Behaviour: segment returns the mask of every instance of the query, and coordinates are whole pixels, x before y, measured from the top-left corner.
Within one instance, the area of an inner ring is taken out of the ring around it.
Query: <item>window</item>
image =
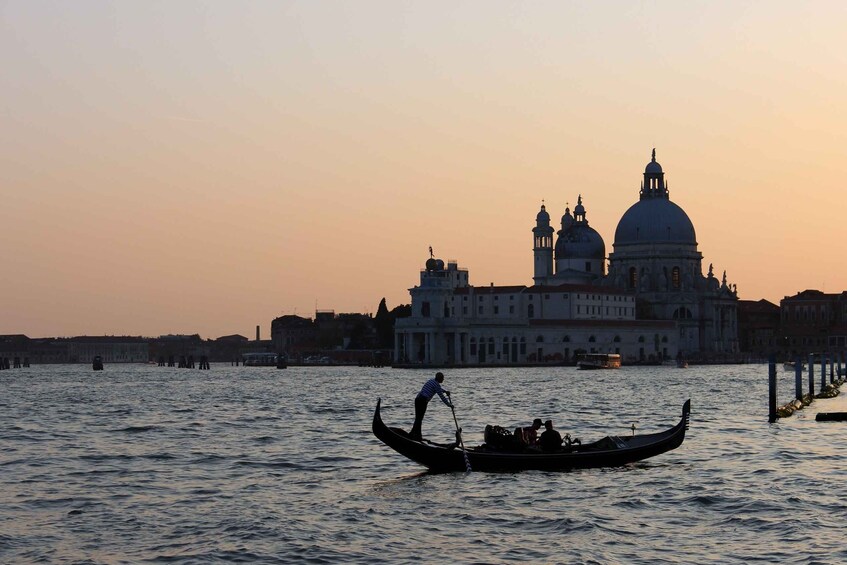
[[[585,271],[587,272],[591,272],[591,263],[588,261],[586,261],[585,264]]]
[[[481,315],[483,314],[483,306],[479,306],[478,309],[478,314]]]
[[[470,355],[475,356],[477,353],[477,347],[475,338],[471,338],[470,343]]]
[[[566,334],[563,338],[563,342],[567,343],[570,342],[570,337],[567,335]]]
[[[512,314],[514,313],[514,305],[510,305],[509,308],[509,313]]]
[[[568,295],[567,293],[562,295],[562,298],[566,300],[569,299],[569,293]]]
[[[462,313],[467,316],[468,310],[467,306],[463,306]]]
[[[544,338],[542,335],[538,335],[536,338],[536,342],[538,343],[542,343],[544,342]]]
[[[629,288],[636,288],[638,280],[637,271],[635,267],[631,267],[629,270]]]
[[[620,336],[616,335],[613,340],[613,342],[618,343],[622,342]]]
[[[590,336],[588,341],[591,343],[597,342],[596,341],[596,339],[594,335]]]
[[[681,285],[680,278],[680,271],[679,267],[673,267],[672,272],[672,285],[674,289],[679,289]]]
[[[493,338],[489,338],[488,345],[488,353],[492,355],[495,353],[495,345],[494,340]]]
[[[528,307],[528,317],[530,318],[534,318],[534,306],[533,304],[529,304]]]
[[[494,313],[495,315],[499,314],[499,306],[494,306]]]
[[[422,303],[421,309],[421,313],[422,317],[430,317],[430,304],[427,300]]]

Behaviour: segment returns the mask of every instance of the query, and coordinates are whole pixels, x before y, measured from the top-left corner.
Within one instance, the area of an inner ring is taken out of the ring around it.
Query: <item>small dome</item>
[[[425,267],[426,265],[426,270],[430,271],[438,269],[437,268],[437,260],[433,258],[431,258],[426,261]]]
[[[435,262],[436,263],[435,270],[443,270],[445,265],[443,260],[439,259],[436,259]]]
[[[550,218],[549,214],[547,213],[545,205],[542,204],[541,208],[536,217],[536,221],[539,222],[549,222]]]
[[[574,223],[574,219],[571,214],[570,209],[566,207],[565,212],[561,219],[561,225],[563,231],[569,229]]]
[[[582,199],[580,194],[578,200],[578,202],[574,210],[574,216],[577,217],[581,217],[585,215],[585,208],[582,203]]]
[[[567,229],[561,231],[556,243],[555,250],[557,260],[568,258],[589,259],[598,259],[603,260],[605,257],[605,244],[602,238],[598,232],[586,224],[573,224]]]
[[[654,147],[652,154],[652,158],[651,162],[649,162],[645,168],[645,174],[659,174],[663,172],[661,165],[656,161],[656,152]]]

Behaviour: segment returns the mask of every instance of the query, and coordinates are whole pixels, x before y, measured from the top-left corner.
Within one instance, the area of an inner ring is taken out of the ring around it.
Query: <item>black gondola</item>
[[[662,432],[624,437],[608,436],[598,441],[581,445],[572,445],[555,452],[543,452],[528,448],[513,450],[497,450],[485,444],[478,447],[466,448],[468,461],[473,471],[508,471],[537,470],[558,471],[582,468],[615,467],[642,460],[673,450],[682,444],[689,424],[690,399],[683,404],[681,420],[676,425]],[[426,467],[433,472],[466,471],[466,465],[462,450],[455,444],[439,444],[427,441],[415,441],[403,429],[385,426],[381,418],[380,409],[381,399],[377,403],[373,420],[373,433],[385,444],[406,457]]]

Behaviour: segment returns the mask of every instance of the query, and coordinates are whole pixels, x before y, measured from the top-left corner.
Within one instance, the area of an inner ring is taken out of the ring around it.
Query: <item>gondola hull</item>
[[[600,441],[555,452],[544,452],[528,449],[518,452],[502,452],[483,446],[467,449],[468,462],[473,471],[503,471],[507,472],[529,470],[561,471],[584,468],[616,467],[643,460],[675,449],[683,443],[689,422],[690,404],[689,400],[684,403],[681,420],[673,427],[663,432],[625,437],[604,438]],[[380,410],[381,400],[378,400],[373,419],[373,432],[378,439],[399,453],[434,472],[466,471],[466,466],[462,451],[458,446],[438,444],[413,440],[404,430],[386,426],[382,420]]]

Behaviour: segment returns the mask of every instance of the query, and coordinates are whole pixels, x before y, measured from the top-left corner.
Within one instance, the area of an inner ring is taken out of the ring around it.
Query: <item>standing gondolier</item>
[[[434,378],[426,382],[415,399],[415,420],[410,435],[414,439],[419,441],[422,440],[422,433],[421,428],[423,419],[429,402],[436,393],[437,393],[446,406],[452,407],[452,403],[448,399],[450,392],[443,389],[440,384],[444,381],[444,376],[442,372],[437,372]]]

